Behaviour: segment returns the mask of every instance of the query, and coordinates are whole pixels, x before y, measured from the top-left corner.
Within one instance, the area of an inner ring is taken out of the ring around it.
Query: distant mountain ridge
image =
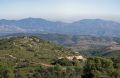
[[[120,36],[120,23],[112,21],[105,20],[101,19],[85,19],[81,20],[71,23],[57,22],[49,21],[44,19],[38,18],[24,18],[26,19],[14,20],[8,20],[4,19],[0,20],[0,32],[3,33],[55,33],[64,34],[81,35],[87,35],[104,36]]]

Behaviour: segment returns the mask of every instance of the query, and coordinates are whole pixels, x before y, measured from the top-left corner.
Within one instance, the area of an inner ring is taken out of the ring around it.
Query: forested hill
[[[45,40],[41,39],[37,37],[31,36],[20,36],[18,37],[8,37],[0,39],[0,78],[101,78],[99,77],[108,78],[119,78],[120,76],[119,72],[120,70],[120,61],[118,57],[111,58],[99,57],[84,57],[78,53],[74,53],[71,49],[65,48],[61,46]]]
[[[31,36],[21,36],[19,37],[8,37],[0,40],[0,56],[5,57],[3,56],[8,56],[10,55],[17,58],[18,59],[28,59],[34,61],[35,59],[36,63],[38,60],[38,62],[44,60],[42,59],[46,60],[49,60],[64,56],[71,55],[72,55],[75,53],[69,49],[63,47],[59,45],[57,45],[51,42],[47,41],[44,40],[37,37]]]

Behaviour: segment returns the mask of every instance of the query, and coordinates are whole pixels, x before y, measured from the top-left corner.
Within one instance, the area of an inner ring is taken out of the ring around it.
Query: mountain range
[[[62,34],[79,35],[87,35],[104,36],[120,36],[120,23],[114,21],[110,21],[101,19],[85,19],[77,21],[70,23],[59,22],[55,22],[39,18],[24,18],[26,19],[15,20],[11,20],[1,19],[0,22],[0,36],[1,34],[16,33],[57,33]]]

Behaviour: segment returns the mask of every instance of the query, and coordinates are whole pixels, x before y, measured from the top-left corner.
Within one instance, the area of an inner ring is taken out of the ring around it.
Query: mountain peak
[[[32,21],[37,20],[41,20],[48,21],[46,20],[41,18],[37,18],[29,17],[28,18],[20,19],[23,20],[31,20]]]

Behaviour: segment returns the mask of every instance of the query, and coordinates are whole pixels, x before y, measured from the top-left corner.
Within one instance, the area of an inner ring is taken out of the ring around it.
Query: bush
[[[94,78],[105,77],[110,76],[113,71],[114,71],[113,64],[112,60],[104,58],[98,57],[94,58],[88,58],[84,67],[84,70],[83,74],[84,72],[83,78]]]

